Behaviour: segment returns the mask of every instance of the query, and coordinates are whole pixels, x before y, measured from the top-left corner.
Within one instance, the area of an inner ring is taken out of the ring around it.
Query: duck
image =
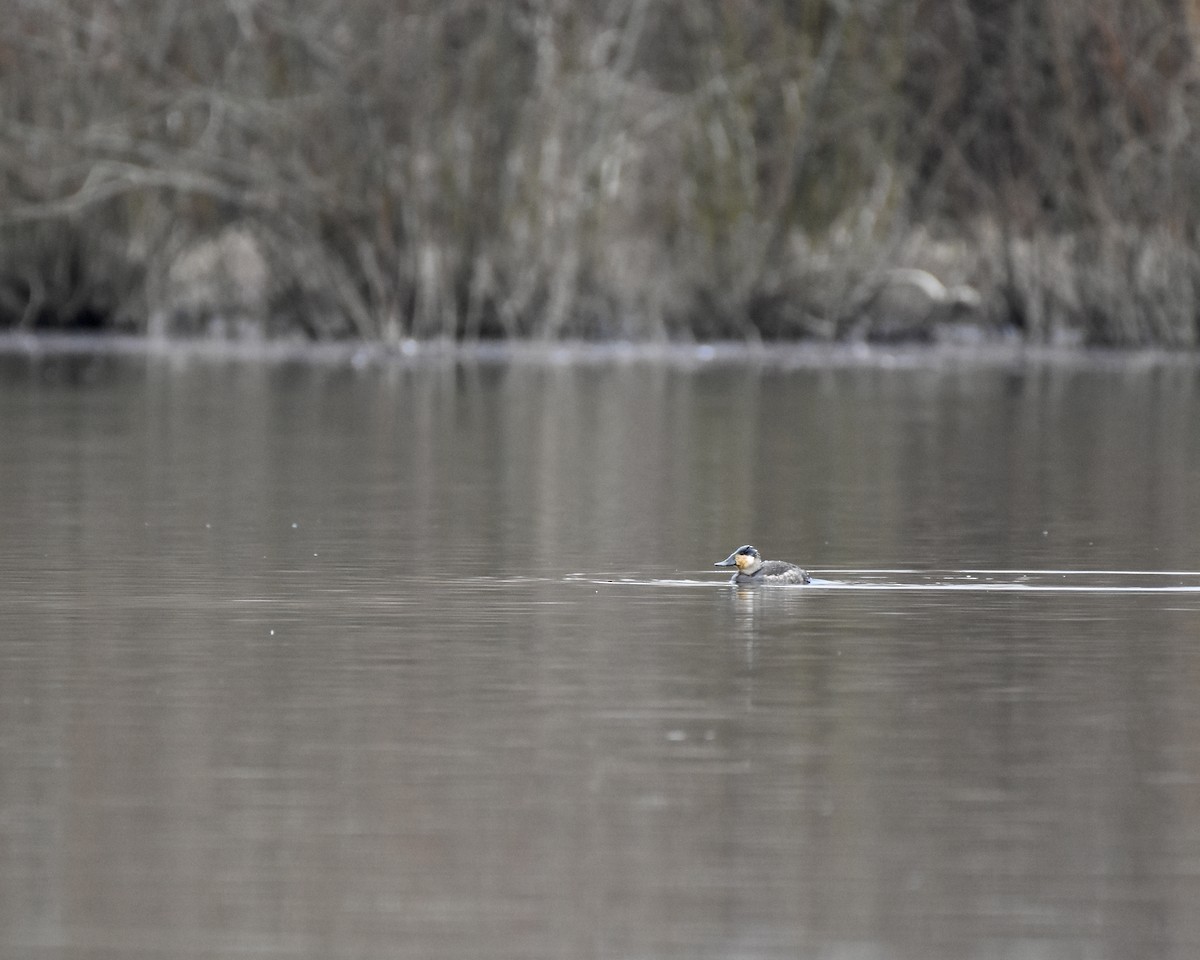
[[[721,567],[736,566],[737,570],[730,582],[739,585],[747,585],[760,583],[785,585],[810,583],[811,579],[807,572],[796,565],[785,561],[769,560],[764,561],[755,547],[748,544],[737,549],[724,560],[713,564]]]

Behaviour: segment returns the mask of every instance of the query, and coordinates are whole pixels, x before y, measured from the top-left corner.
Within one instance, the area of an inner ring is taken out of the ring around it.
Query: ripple
[[[881,591],[1071,593],[1113,594],[1118,593],[1186,594],[1200,592],[1200,571],[1077,570],[1073,569],[989,569],[977,568],[924,572],[907,568],[835,568],[821,572],[838,574],[842,579],[813,578],[811,583],[803,585],[770,585],[771,589],[808,592],[834,590]],[[575,573],[558,581],[606,585],[648,587],[730,587],[728,578],[714,579],[613,577]],[[1167,578],[1192,579],[1193,583],[1157,584],[1142,584],[1126,582],[1136,578]],[[1078,582],[1080,578],[1114,580],[1118,582]],[[880,575],[910,577],[915,579],[879,579]]]

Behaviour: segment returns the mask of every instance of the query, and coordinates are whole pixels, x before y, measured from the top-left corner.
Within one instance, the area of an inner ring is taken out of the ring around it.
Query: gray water
[[[448,360],[302,364],[160,356],[0,357],[0,956],[19,958],[547,958],[815,958],[833,960],[1196,958],[1200,944],[1200,372],[1189,364],[968,362],[794,369],[753,364]],[[710,565],[744,542],[808,567],[824,585],[737,591]]]

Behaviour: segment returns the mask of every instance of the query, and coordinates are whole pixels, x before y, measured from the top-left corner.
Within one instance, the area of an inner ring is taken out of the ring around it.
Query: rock
[[[165,287],[160,307],[154,314],[151,333],[166,336],[204,335],[233,339],[257,339],[262,337],[269,316],[271,292],[271,271],[261,244],[248,229],[229,226],[215,236],[190,243],[172,261],[167,271]]]

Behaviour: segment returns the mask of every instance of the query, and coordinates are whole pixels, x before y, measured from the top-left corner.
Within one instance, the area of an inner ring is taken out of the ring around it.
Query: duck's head
[[[717,566],[736,566],[741,573],[752,574],[762,566],[762,560],[756,548],[750,545],[743,545],[724,560],[713,564]]]

